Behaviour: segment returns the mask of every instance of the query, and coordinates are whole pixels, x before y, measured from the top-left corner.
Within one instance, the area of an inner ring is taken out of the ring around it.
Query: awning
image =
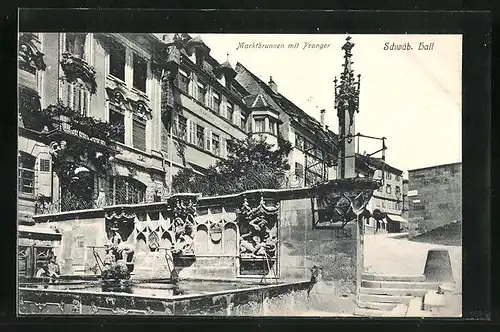
[[[399,215],[387,214],[387,218],[393,221],[401,222],[406,223],[408,223],[408,221],[400,216]]]

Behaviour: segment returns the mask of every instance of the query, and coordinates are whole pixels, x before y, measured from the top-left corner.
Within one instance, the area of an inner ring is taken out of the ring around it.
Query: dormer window
[[[263,119],[255,119],[255,132],[258,133],[265,132],[265,120]]]
[[[277,134],[277,122],[272,120],[270,120],[269,123],[269,132],[274,135],[276,136]]]
[[[139,91],[146,92],[147,70],[147,61],[137,55],[134,55],[133,66],[133,87],[139,90]]]
[[[65,39],[65,51],[70,53],[74,55],[76,57],[83,59],[85,59],[85,55],[86,33],[66,33]]]

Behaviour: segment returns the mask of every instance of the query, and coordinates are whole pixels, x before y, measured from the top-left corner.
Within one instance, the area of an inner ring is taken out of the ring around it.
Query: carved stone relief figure
[[[174,253],[185,255],[194,255],[194,243],[193,243],[195,223],[196,207],[196,201],[192,198],[173,198],[170,203],[170,207],[172,212],[174,233]]]
[[[240,231],[240,255],[244,256],[259,257],[274,257],[276,253],[278,241],[277,236],[277,214],[279,209],[279,205],[273,206],[267,206],[261,196],[261,201],[257,207],[251,208],[246,197],[240,208],[236,211],[238,218],[237,220]]]

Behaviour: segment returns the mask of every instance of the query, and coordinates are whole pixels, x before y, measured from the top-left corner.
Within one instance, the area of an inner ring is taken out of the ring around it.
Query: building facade
[[[408,188],[409,183],[408,179],[403,179],[403,210],[402,217],[407,220],[409,220],[409,207]]]
[[[33,214],[89,209],[111,205],[161,201],[171,193],[172,178],[180,169],[189,168],[201,174],[217,161],[228,157],[227,141],[231,139],[243,140],[248,137],[262,137],[273,145],[281,137],[291,142],[294,147],[288,158],[291,167],[289,187],[310,186],[318,182],[337,178],[337,165],[339,137],[325,125],[324,109],[319,122],[278,92],[278,85],[271,79],[266,84],[240,63],[233,68],[229,62],[220,63],[210,56],[210,48],[200,38],[182,34],[50,33],[21,33],[19,39],[19,202],[18,215],[20,223],[29,224]],[[397,213],[398,174],[397,169],[373,206]],[[373,176],[374,172],[383,168],[383,163],[373,158],[356,155],[357,176]]]
[[[408,194],[409,216],[409,220],[417,228],[419,232],[425,232],[452,222],[462,220],[462,162],[409,170]]]
[[[365,226],[367,234],[384,233],[396,233],[401,231],[406,228],[407,219],[403,217],[403,184],[402,171],[376,158],[359,155],[357,159],[357,163],[363,163],[373,170],[373,177],[383,180],[383,185],[374,191],[373,195],[367,206],[368,211],[372,214],[365,218]]]

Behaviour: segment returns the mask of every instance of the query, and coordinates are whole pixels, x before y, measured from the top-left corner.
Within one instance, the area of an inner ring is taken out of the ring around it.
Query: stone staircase
[[[440,283],[432,282],[426,282],[423,275],[406,276],[398,275],[382,275],[365,273],[362,277],[360,293],[358,299],[355,315],[359,316],[378,317],[403,317],[407,316],[418,317],[423,317],[427,315],[422,309],[423,303],[423,298],[429,293],[437,293]]]

